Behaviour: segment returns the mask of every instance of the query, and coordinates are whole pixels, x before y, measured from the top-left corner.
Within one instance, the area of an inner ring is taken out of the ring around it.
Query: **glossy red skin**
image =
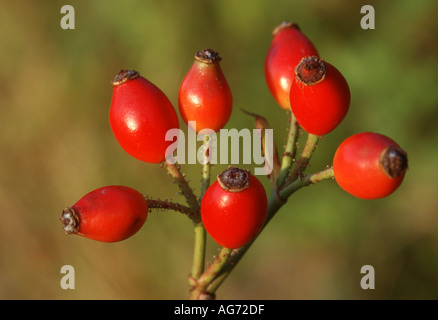
[[[79,222],[79,226],[77,234],[87,238],[103,242],[114,242],[123,240],[132,236],[141,228],[147,219],[148,211],[148,206],[146,201],[142,194],[131,188],[122,186],[107,186],[95,190],[87,194],[76,203],[72,207],[77,215]]]
[[[203,129],[210,129],[217,131],[224,127],[229,120],[232,110],[232,94],[229,86],[223,73],[219,63],[206,63],[195,60],[182,82],[179,90],[178,99],[179,110],[182,117],[187,124],[190,121],[196,121],[196,133]]]
[[[223,189],[216,180],[209,188],[204,195],[201,205],[201,215],[204,226],[211,237],[221,246],[232,249],[239,248],[246,244],[255,238],[261,229],[265,221],[267,213],[267,198],[263,186],[257,178],[251,175],[250,186],[246,189],[239,192],[230,192]]]
[[[295,68],[303,57],[310,56],[319,56],[318,52],[310,40],[298,29],[291,27],[283,29],[275,35],[265,60],[265,76],[268,87],[274,98],[281,107],[286,110],[290,110],[290,97],[289,93],[295,74]]]
[[[109,117],[111,127],[114,134],[119,143],[126,152],[132,156],[142,161],[149,163],[159,163],[164,161],[166,156],[166,150],[173,141],[165,141],[165,136],[167,131],[174,128],[179,128],[178,119],[177,115],[171,103],[165,94],[157,87],[146,79],[140,76],[140,77],[127,81],[114,87]]]
[[[342,142],[335,153],[333,164],[334,176],[339,186],[347,192],[358,198],[365,199],[376,199],[386,197],[395,191],[403,181],[405,174],[392,178],[386,175],[379,161],[382,153],[387,147],[392,146],[399,147],[397,143],[388,137],[380,134],[368,132],[364,132],[353,135]]]
[[[313,85],[306,86],[297,77],[291,86],[290,97],[292,111],[300,125],[306,132],[317,135],[324,135],[329,133],[339,125],[345,117],[348,112],[350,104],[350,90],[347,82],[341,73],[333,66],[325,61],[326,69],[326,74],[324,79],[320,82]]]

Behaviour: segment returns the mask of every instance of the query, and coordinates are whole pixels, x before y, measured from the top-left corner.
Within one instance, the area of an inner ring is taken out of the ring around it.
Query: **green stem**
[[[290,196],[295,192],[303,187],[313,184],[317,183],[320,181],[334,178],[333,167],[328,167],[328,168],[319,172],[310,175],[306,175],[301,178],[294,181],[283,188],[279,193],[280,198],[286,199]]]
[[[203,225],[202,221],[194,224],[194,231],[195,235],[194,240],[194,250],[192,266],[191,274],[191,278],[198,279],[204,271],[205,260],[206,244],[206,231]]]
[[[318,135],[310,134],[309,132],[304,148],[295,168],[290,177],[288,180],[292,182],[296,180],[299,176],[303,174],[317,145],[319,140],[319,136]]]
[[[191,281],[198,279],[204,271],[205,260],[206,244],[206,231],[203,225],[202,220],[194,224],[194,231],[195,235],[194,240],[194,251],[191,274],[189,280],[189,284],[192,285]],[[199,200],[199,207],[201,203],[203,196],[208,188],[210,184],[210,178],[211,174],[210,170],[211,164],[210,166],[209,156],[210,140],[208,134],[204,138],[204,146],[205,150],[204,157],[204,162],[202,166],[201,192]]]
[[[290,126],[287,138],[286,144],[281,163],[280,173],[277,182],[277,188],[281,188],[290,172],[291,168],[293,164],[293,158],[295,157],[296,147],[296,143],[298,134],[298,124],[294,115],[291,111],[290,113]]]
[[[195,285],[192,289],[190,299],[199,299],[202,294],[207,292],[214,295],[214,291],[207,290],[207,286],[214,280],[223,269],[225,269],[228,264],[231,254],[233,250],[223,247],[219,252],[218,256],[217,256],[209,267],[195,283]]]
[[[201,190],[201,192],[199,202],[200,204],[201,202],[204,194],[208,188],[210,184],[211,170],[211,165],[209,160],[210,146],[210,140],[208,135],[205,135],[204,140],[204,149],[205,147],[204,162],[202,168]]]

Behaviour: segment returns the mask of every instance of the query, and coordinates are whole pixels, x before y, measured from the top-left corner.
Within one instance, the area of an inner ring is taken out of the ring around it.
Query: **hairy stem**
[[[277,182],[277,188],[281,188],[290,172],[292,166],[296,151],[296,145],[298,133],[298,128],[299,126],[293,113],[290,111],[290,126],[284,151],[281,163],[280,173]]]
[[[196,223],[201,220],[200,215],[200,207],[197,199],[188,183],[185,178],[185,175],[181,174],[180,167],[174,164],[170,164],[167,162],[164,163],[169,173],[174,179],[181,191],[183,196],[185,197],[187,203],[192,211],[196,212],[196,216],[194,216],[192,220]]]
[[[199,213],[195,212],[190,208],[174,202],[168,200],[164,200],[156,199],[158,200],[150,199],[146,199],[148,206],[149,209],[155,209],[172,210],[177,211],[184,214],[193,220],[198,214]]]

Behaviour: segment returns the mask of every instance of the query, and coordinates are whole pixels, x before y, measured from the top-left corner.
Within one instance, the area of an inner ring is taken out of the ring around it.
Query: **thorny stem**
[[[290,119],[290,126],[287,138],[287,140],[282,159],[281,164],[280,173],[277,182],[277,188],[281,188],[290,172],[292,166],[296,151],[296,144],[298,133],[298,128],[299,126],[293,113],[289,111]]]
[[[146,199],[148,206],[149,209],[155,209],[172,210],[177,211],[184,214],[193,220],[198,214],[199,213],[195,212],[190,208],[174,202],[168,200],[164,200],[156,199],[158,200],[150,199]]]
[[[192,219],[194,223],[201,221],[200,214],[200,207],[198,201],[191,188],[186,180],[184,175],[180,172],[180,167],[174,164],[170,164],[167,162],[164,163],[169,173],[174,179],[181,191],[186,200],[187,203],[192,211],[196,212],[196,215]]]
[[[254,240],[241,248],[230,251],[230,249],[222,248],[217,258],[212,263],[208,269],[200,278],[192,292],[207,292],[213,295],[216,291],[231,272],[243,256],[251,246],[257,237]],[[279,192],[280,198],[275,190],[273,190],[268,202],[268,209],[267,218],[260,233],[279,210],[286,202],[280,199],[286,199],[296,191],[303,187],[313,184],[326,179],[333,179],[333,169],[329,166],[327,169],[310,175],[305,176],[301,179],[298,179],[288,185]]]
[[[190,208],[195,214],[190,216],[190,217],[194,224],[194,231],[195,235],[194,244],[194,251],[191,275],[192,278],[197,279],[202,273],[204,269],[205,259],[206,237],[206,232],[201,220],[200,211],[200,203],[196,197],[181,171],[179,166],[166,162],[165,165],[169,173],[174,179],[185,198]]]

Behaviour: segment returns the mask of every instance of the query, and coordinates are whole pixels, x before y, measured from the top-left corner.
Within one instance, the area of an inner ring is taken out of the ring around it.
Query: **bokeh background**
[[[58,219],[63,208],[73,204],[87,192],[106,185],[127,185],[153,197],[185,201],[160,165],[145,164],[125,154],[112,135],[107,119],[112,93],[111,80],[120,69],[135,69],[162,89],[176,106],[179,84],[190,66],[197,50],[209,47],[220,52],[223,58],[222,67],[234,94],[235,107],[227,128],[253,128],[253,119],[240,112],[242,108],[264,115],[274,129],[275,139],[281,150],[287,126],[285,114],[270,95],[264,80],[263,62],[271,41],[271,32],[282,20],[295,21],[314,43],[322,56],[340,70],[349,82],[352,94],[351,110],[341,125],[323,138],[308,170],[317,171],[330,164],[336,147],[347,137],[360,131],[376,131],[392,137],[408,152],[410,168],[401,187],[388,198],[371,201],[359,200],[345,193],[331,180],[297,191],[272,221],[217,293],[217,299],[438,299],[438,139],[438,18],[438,3],[433,0],[353,1],[349,0],[269,1],[264,0],[180,1],[107,1],[22,1],[0,1],[0,299],[184,299],[188,297],[187,277],[190,270],[193,241],[192,224],[186,217],[174,212],[152,212],[142,230],[133,237],[120,243],[106,244],[64,234]],[[362,30],[360,8],[366,4],[374,5],[376,15],[376,30]],[[60,26],[61,8],[66,3],[75,8],[76,30],[63,30]],[[60,285],[62,265],[73,265],[76,275],[75,290],[63,290]],[[362,265],[372,265],[376,271],[375,290],[361,290]],[[200,167],[186,164],[183,168],[197,193],[200,186]],[[209,239],[207,258],[216,253],[217,246]],[[218,164],[212,171],[216,175],[225,167]],[[263,180],[269,193],[270,184]]]

